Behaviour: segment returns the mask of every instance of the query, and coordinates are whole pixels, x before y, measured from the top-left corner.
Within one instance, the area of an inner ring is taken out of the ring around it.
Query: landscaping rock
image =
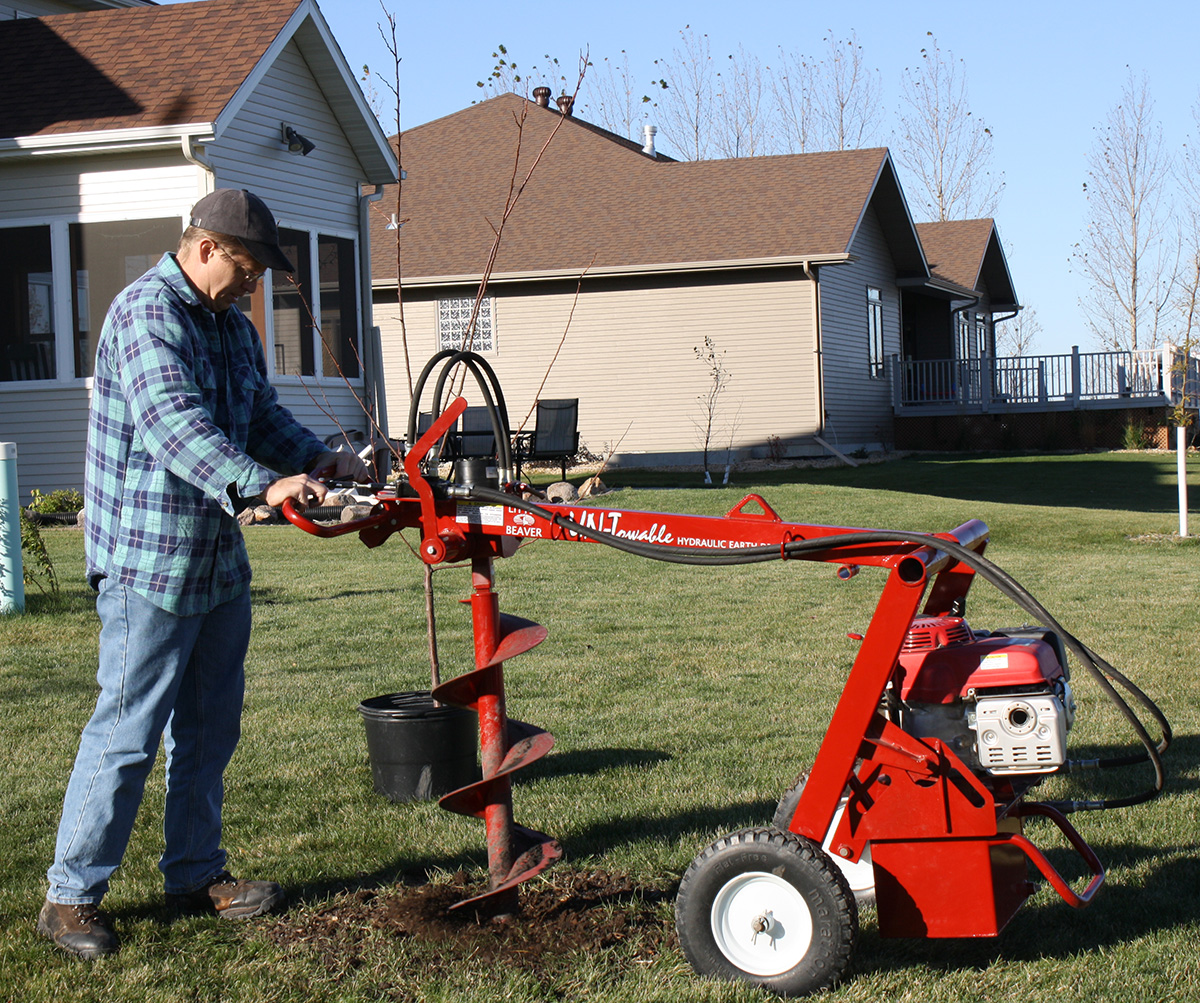
[[[569,503],[577,500],[580,496],[575,486],[568,482],[563,481],[553,483],[544,490],[548,500],[555,503]]]
[[[584,481],[578,490],[578,498],[583,499],[608,493],[611,490],[600,480],[599,476],[592,476]]]
[[[281,521],[281,517],[278,511],[270,506],[266,505],[261,505],[253,508],[254,521],[261,524],[272,525],[277,524]]]

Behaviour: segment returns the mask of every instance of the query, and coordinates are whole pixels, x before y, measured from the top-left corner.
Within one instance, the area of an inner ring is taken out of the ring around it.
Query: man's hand
[[[354,453],[347,451],[325,451],[311,465],[311,471],[321,471],[325,476],[339,480],[349,479],[359,483],[367,483],[372,480],[371,473],[363,460]]]
[[[279,507],[289,498],[296,502],[299,508],[303,510],[311,506],[320,504],[326,496],[327,489],[321,482],[305,474],[300,474],[281,478],[270,485],[263,495],[264,501],[272,507]]]

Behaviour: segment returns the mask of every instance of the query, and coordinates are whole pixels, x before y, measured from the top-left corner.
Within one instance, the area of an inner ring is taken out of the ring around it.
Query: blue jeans
[[[126,849],[161,737],[166,755],[165,848],[159,864],[168,894],[186,893],[203,886],[224,869],[225,854],[220,845],[224,771],[238,742],[244,690],[244,661],[250,634],[249,592],[205,614],[183,617],[166,612],[131,590],[104,579],[96,605],[101,621],[98,680],[101,688],[94,714],[84,729],[64,803],[47,898],[60,904],[99,903]]]

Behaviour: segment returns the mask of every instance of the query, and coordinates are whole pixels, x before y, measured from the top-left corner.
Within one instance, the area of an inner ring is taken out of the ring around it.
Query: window
[[[874,287],[867,287],[867,319],[869,362],[869,378],[874,379],[883,379],[885,375],[883,336],[883,315],[881,290]]]
[[[55,378],[55,321],[53,309],[51,234],[49,226],[10,227],[0,231],[0,382]]]
[[[309,233],[280,227],[279,232],[281,250],[297,267],[293,282],[288,276],[272,273],[274,350],[274,368],[277,375],[311,376],[315,374],[314,334],[311,310],[316,308],[313,299],[312,275]],[[261,334],[265,334],[265,329],[259,328]]]
[[[318,239],[318,250],[322,347],[322,376],[353,378],[359,376],[357,295],[354,240],[321,235]]]
[[[317,236],[315,270],[311,235],[308,231],[280,228],[280,247],[298,269],[293,277],[272,271],[274,355],[274,370],[277,375],[312,376],[319,375],[330,378],[357,378],[360,373],[358,333],[359,325],[355,240],[321,234]],[[260,333],[265,334],[265,327],[251,314]],[[314,325],[313,317],[319,317],[319,331]]]
[[[964,311],[955,315],[956,327],[956,359],[964,361],[970,359],[973,355],[971,348],[971,338],[972,330],[970,320]]]
[[[493,324],[493,297],[485,297],[481,300],[470,342],[466,341],[465,334],[475,303],[474,298],[464,297],[438,300],[438,350],[455,350],[466,349],[480,353],[495,353],[495,336]]]
[[[165,251],[174,251],[178,244],[181,230],[178,217],[93,223],[73,223],[68,226],[73,278],[72,283],[74,376],[81,377],[92,376],[99,334],[111,302],[123,289],[155,265]]]

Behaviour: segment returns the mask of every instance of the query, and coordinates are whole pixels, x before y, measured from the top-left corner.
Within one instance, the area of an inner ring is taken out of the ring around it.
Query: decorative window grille
[[[466,343],[465,334],[475,302],[473,296],[438,300],[438,350],[458,350],[465,349],[480,353],[490,354],[496,352],[493,318],[493,297],[484,297],[481,301],[470,341]]]

